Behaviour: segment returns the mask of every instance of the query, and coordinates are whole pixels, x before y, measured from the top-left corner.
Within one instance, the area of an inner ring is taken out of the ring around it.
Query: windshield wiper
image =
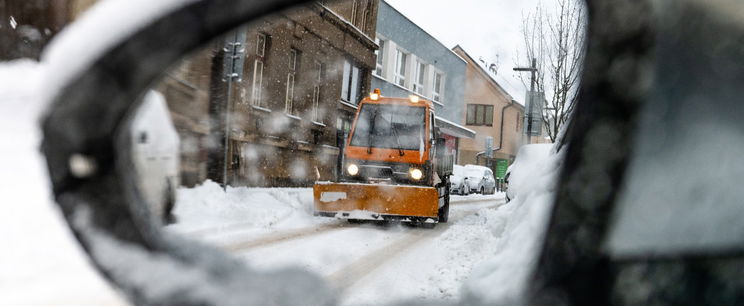
[[[390,123],[391,129],[395,138],[397,146],[396,148],[398,151],[400,156],[404,156],[404,152],[401,147],[402,147],[400,143],[397,131],[396,127],[395,129],[394,113],[395,112],[391,113],[391,119]]]
[[[367,137],[368,137],[367,142],[368,144],[367,149],[367,153],[370,154],[372,153],[373,141],[373,134],[375,127],[376,123],[376,119],[379,113],[377,109],[376,108],[371,119],[370,128],[369,128]]]

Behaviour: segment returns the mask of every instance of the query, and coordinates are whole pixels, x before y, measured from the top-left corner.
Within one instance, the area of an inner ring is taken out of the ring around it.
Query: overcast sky
[[[523,50],[523,40],[521,32],[522,16],[532,12],[540,0],[460,0],[456,1],[448,0],[385,0],[405,15],[420,27],[435,37],[448,47],[452,48],[459,44],[476,60],[482,58],[489,63],[494,63],[498,53],[499,71],[495,79],[519,102],[523,104],[525,93],[525,88],[512,69],[515,65],[517,50]],[[548,11],[552,11],[552,1],[542,1]],[[528,63],[519,63],[524,66]],[[522,61],[526,61],[522,55]]]

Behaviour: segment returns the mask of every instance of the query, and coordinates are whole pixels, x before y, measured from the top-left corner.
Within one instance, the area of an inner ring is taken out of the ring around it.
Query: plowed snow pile
[[[226,228],[238,226],[257,229],[275,228],[291,228],[319,224],[318,219],[312,216],[312,188],[263,188],[227,187],[226,191],[219,185],[212,181],[207,181],[202,184],[193,188],[181,188],[178,193],[177,204],[174,209],[178,222],[168,228],[178,231],[188,231]]]
[[[487,304],[511,305],[520,303],[529,277],[534,268],[547,225],[555,190],[555,183],[558,176],[564,150],[559,153],[554,152],[551,145],[528,145],[522,147],[511,169],[510,186],[514,198],[508,203],[495,210],[485,210],[480,213],[484,216],[481,220],[495,237],[488,248],[493,249],[495,253],[475,267],[465,284],[464,291],[467,300]]]

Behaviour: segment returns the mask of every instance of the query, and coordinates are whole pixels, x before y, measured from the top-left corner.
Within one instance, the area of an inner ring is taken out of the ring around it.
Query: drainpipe
[[[502,149],[503,138],[504,118],[505,110],[510,107],[514,106],[515,101],[513,98],[510,103],[502,108],[501,115],[500,131],[499,144],[498,148],[497,148],[492,151],[498,151]]]
[[[508,108],[513,106],[516,101],[512,99],[509,104],[503,107],[501,113],[500,131],[499,142],[499,146],[496,148],[491,150],[495,151],[498,151],[502,149],[503,141],[503,134],[505,111]],[[481,156],[487,154],[485,153],[487,152],[483,151],[476,154],[476,164],[478,165],[481,163],[479,163]]]

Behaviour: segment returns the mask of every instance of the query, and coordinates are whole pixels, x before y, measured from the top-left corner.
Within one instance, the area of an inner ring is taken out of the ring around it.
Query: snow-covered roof
[[[497,90],[501,92],[511,100],[509,101],[516,101],[521,107],[521,104],[515,99],[492,77],[482,66],[478,65],[476,61],[470,56],[468,52],[466,52],[462,46],[458,45],[453,48],[453,50],[459,50],[469,59],[468,62],[472,62],[475,66],[477,66],[482,75],[484,75],[491,84],[495,86]]]

